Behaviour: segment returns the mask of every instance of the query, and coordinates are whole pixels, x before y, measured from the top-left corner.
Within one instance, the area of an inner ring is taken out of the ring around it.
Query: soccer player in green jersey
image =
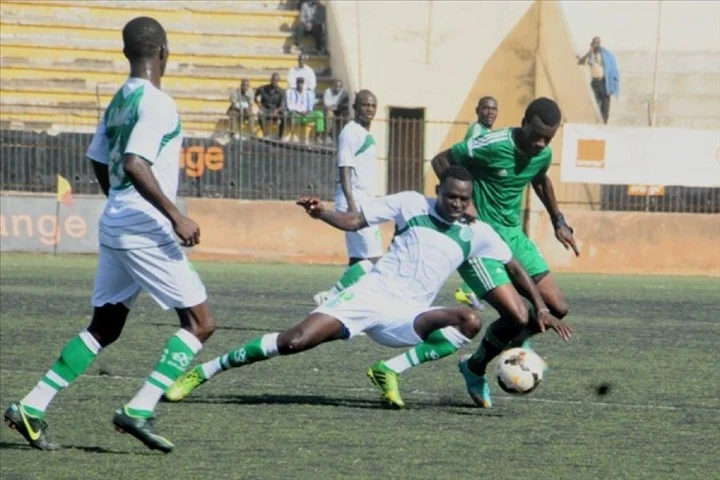
[[[493,96],[484,96],[479,99],[476,109],[477,121],[469,126],[463,141],[486,134],[492,131],[493,124],[497,117],[498,111],[498,102]],[[482,307],[478,298],[469,286],[465,282],[456,291],[454,295],[457,301],[468,305],[476,309],[481,309]]]
[[[471,125],[469,127],[464,138],[464,141],[490,132],[497,117],[498,113],[498,104],[496,99],[491,96],[482,96],[478,102],[476,109],[477,121]]]
[[[530,184],[547,209],[558,239],[566,249],[571,249],[579,256],[572,229],[566,222],[557,205],[552,184],[547,174],[553,156],[549,145],[561,122],[561,112],[555,101],[543,97],[535,100],[527,107],[521,127],[502,129],[459,143],[435,156],[431,163],[437,176],[451,165],[461,165],[469,169],[474,177],[473,199],[479,219],[491,225],[511,248],[513,255],[525,268],[537,285],[546,304],[554,316],[561,319],[569,313],[568,304],[537,247],[523,232],[520,217],[522,198],[526,186]],[[509,308],[501,298],[495,298],[493,292],[499,286],[510,283],[506,270],[490,259],[472,264],[466,262],[457,271],[478,297],[485,298],[502,316],[489,326],[479,348],[474,354],[463,357],[459,365],[465,379],[468,391],[477,405],[486,408],[492,406],[489,387],[485,373],[488,363],[505,348],[521,344],[531,335],[540,332],[539,322],[530,322],[527,329],[504,313]]]

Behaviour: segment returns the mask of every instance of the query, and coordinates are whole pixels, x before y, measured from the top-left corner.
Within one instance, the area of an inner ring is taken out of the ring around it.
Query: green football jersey
[[[540,174],[544,174],[549,168],[552,160],[552,152],[549,146],[535,156],[531,157],[519,151],[516,147],[512,137],[513,128],[505,128],[453,145],[451,152],[454,163],[468,168],[474,178],[473,199],[480,219],[494,227],[521,227],[520,214],[524,189],[533,178]]]
[[[469,126],[463,141],[466,141],[470,139],[490,132],[492,130],[477,122],[476,122]]]

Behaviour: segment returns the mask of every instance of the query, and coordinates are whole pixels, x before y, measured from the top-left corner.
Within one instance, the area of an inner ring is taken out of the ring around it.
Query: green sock
[[[20,402],[24,410],[28,415],[39,418],[43,418],[46,409],[56,394],[62,389],[68,386],[88,369],[95,359],[101,348],[96,339],[88,331],[83,331],[72,339],[66,344],[57,360],[29,394],[24,397]]]
[[[341,277],[332,289],[332,293],[336,294],[356,283],[373,268],[373,263],[368,260],[362,260],[347,268]]]
[[[270,333],[255,338],[220,357],[220,365],[223,370],[239,367],[260,361],[266,360],[278,355],[277,339],[280,333]]]
[[[530,306],[529,311],[530,320],[529,318],[530,325],[521,330],[511,341],[507,346],[507,348],[512,348],[521,347],[533,336],[539,333],[539,328],[537,327],[536,316],[534,307]]]
[[[146,418],[151,417],[156,406],[162,396],[192,362],[196,354],[202,347],[200,340],[187,330],[181,328],[167,341],[160,359],[155,366],[153,371],[135,396],[126,406],[126,411],[129,415]]]
[[[402,354],[383,362],[384,366],[399,374],[412,367],[417,365],[449,356],[463,346],[471,341],[461,333],[455,327],[445,327],[431,333],[426,340]]]
[[[474,366],[473,372],[482,375],[486,370],[488,363],[508,346],[513,339],[517,337],[519,330],[516,324],[510,320],[501,317],[494,322],[488,327],[484,336],[476,352],[472,355],[471,360]]]

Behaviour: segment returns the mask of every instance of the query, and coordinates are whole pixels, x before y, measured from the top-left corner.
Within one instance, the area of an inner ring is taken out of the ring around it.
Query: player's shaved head
[[[441,184],[451,179],[461,181],[473,182],[472,174],[464,167],[456,165],[451,165],[443,171],[440,177],[440,182]]]
[[[377,102],[376,95],[375,97],[374,93],[369,90],[363,89],[357,93],[355,100],[355,105],[359,105],[358,104],[366,101],[370,98],[371,98]]]
[[[131,61],[144,60],[151,60],[158,56],[161,49],[166,47],[167,41],[166,32],[160,23],[156,20],[150,17],[137,17],[127,23],[122,32],[125,56]]]
[[[532,101],[528,106],[525,112],[523,123],[529,123],[533,121],[533,118],[536,118],[542,122],[546,127],[555,127],[560,124],[562,117],[560,108],[555,101],[546,97],[541,97]]]
[[[478,102],[477,107],[481,107],[483,105],[487,103],[492,103],[497,104],[497,100],[494,97],[490,96],[484,96],[480,98]]]
[[[369,130],[370,125],[376,113],[377,105],[377,100],[375,95],[369,90],[363,89],[357,93],[353,106],[355,113],[355,121]]]

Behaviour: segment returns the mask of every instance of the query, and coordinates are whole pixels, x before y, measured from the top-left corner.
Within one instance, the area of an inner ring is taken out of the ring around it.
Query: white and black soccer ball
[[[507,393],[519,395],[527,394],[533,391],[539,386],[542,381],[544,372],[547,368],[547,364],[541,357],[531,350],[520,348],[513,348],[505,351],[500,355],[496,369],[496,375],[499,386]]]

